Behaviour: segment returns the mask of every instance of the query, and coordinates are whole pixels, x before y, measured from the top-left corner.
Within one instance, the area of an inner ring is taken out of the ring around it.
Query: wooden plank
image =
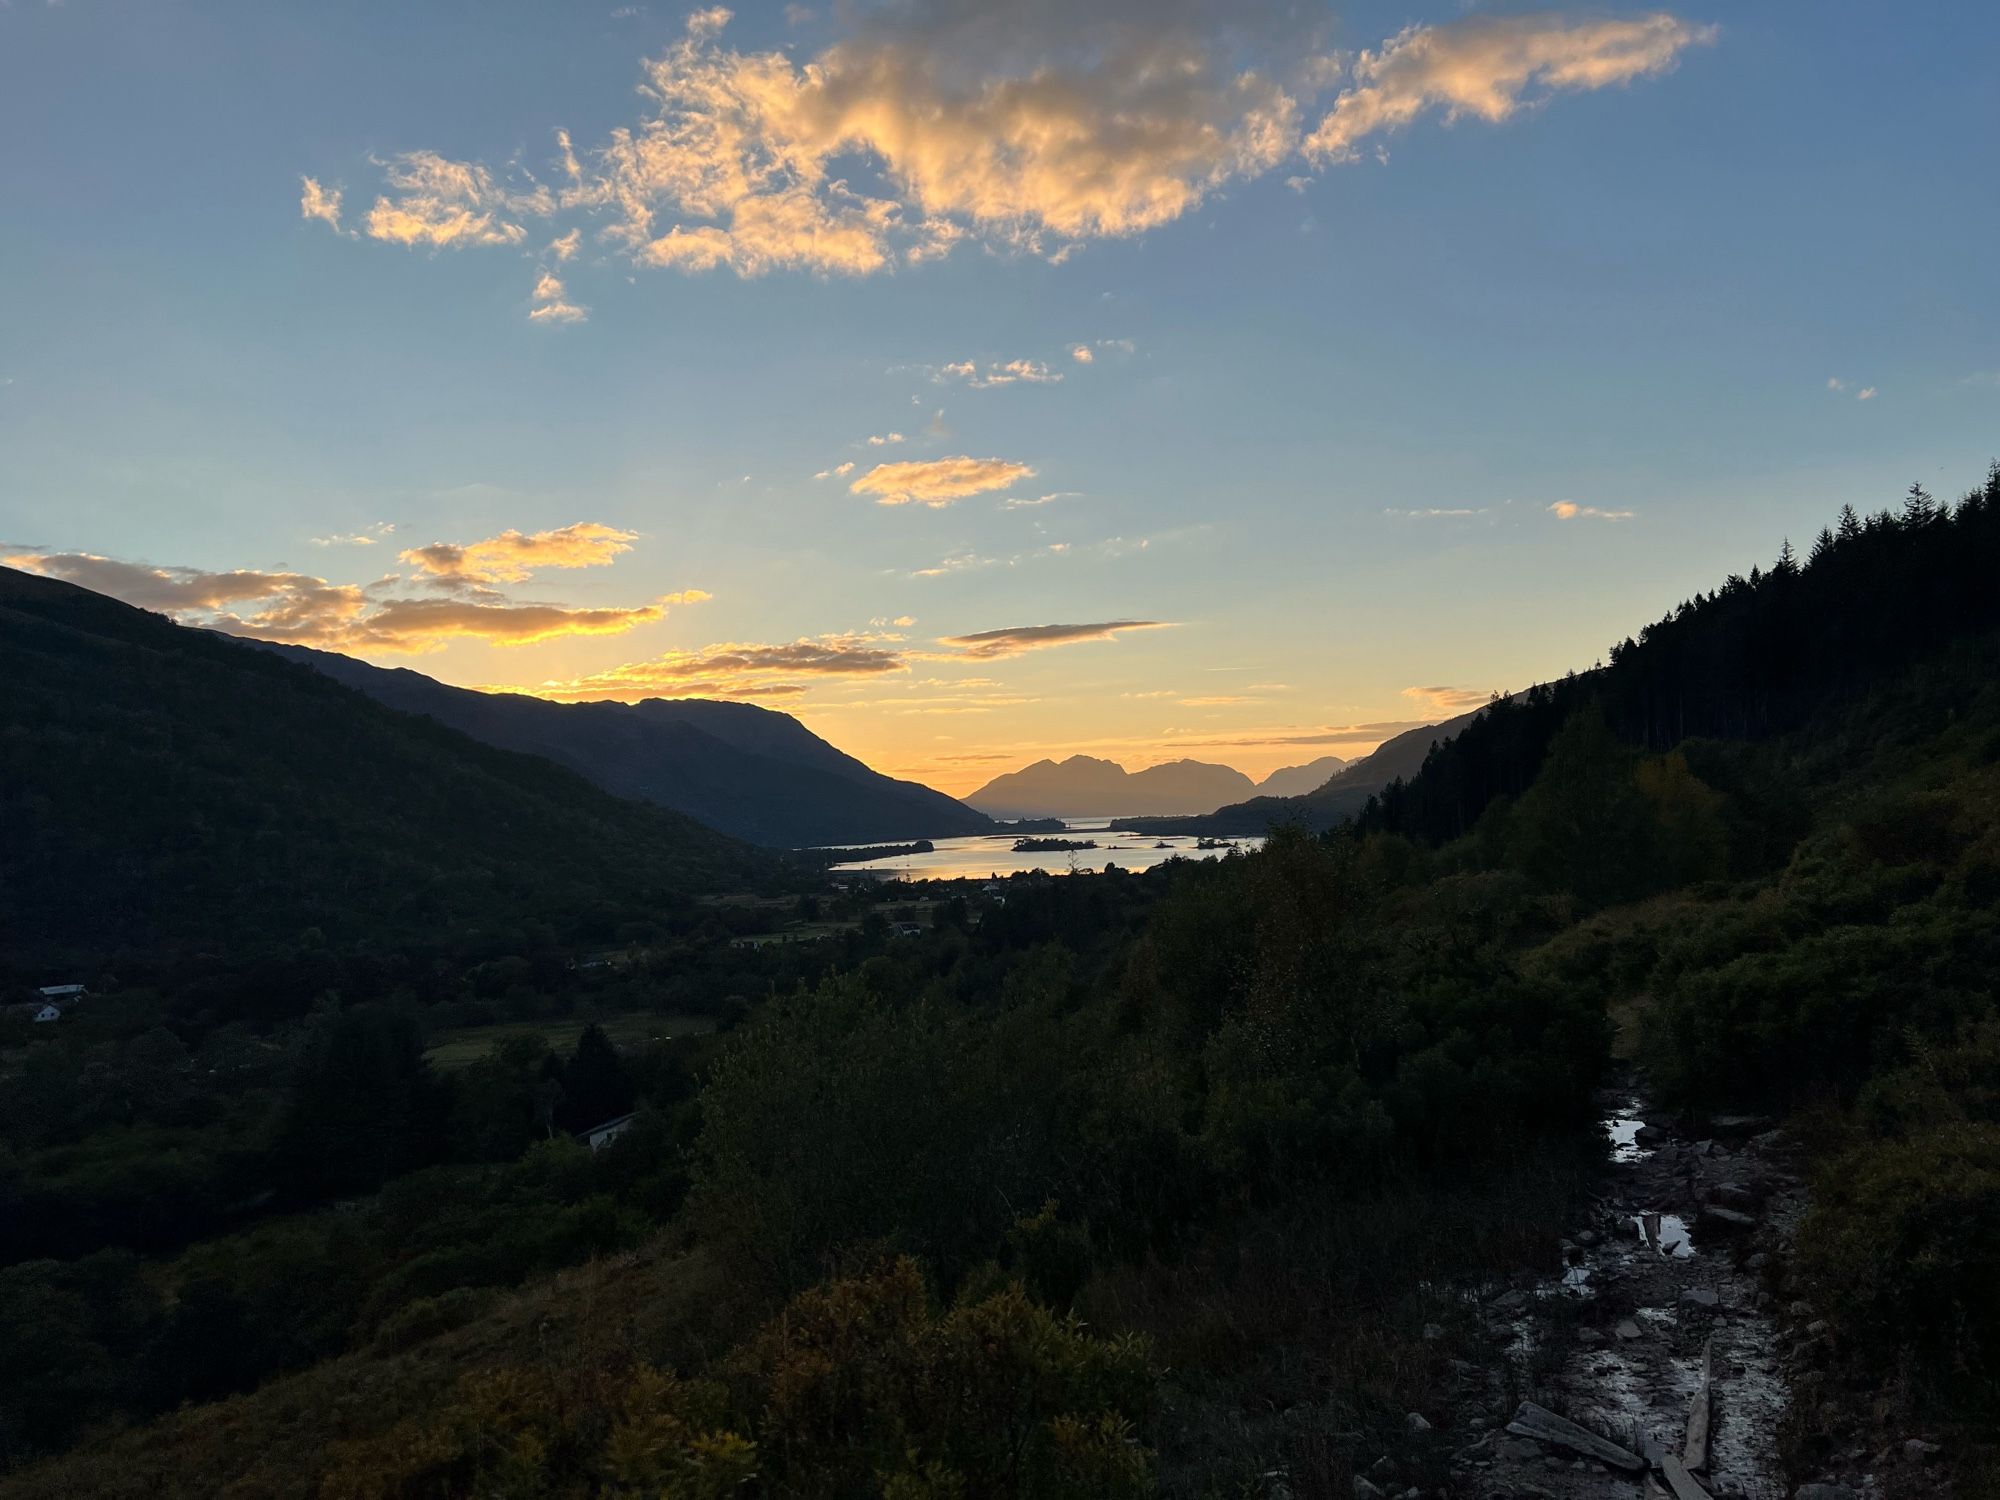
[[[1708,1491],[1690,1475],[1684,1463],[1677,1457],[1669,1455],[1662,1461],[1661,1471],[1674,1500],[1713,1500]]]
[[[1710,1429],[1712,1413],[1712,1366],[1713,1340],[1711,1336],[1705,1344],[1700,1382],[1691,1399],[1682,1462],[1689,1471],[1702,1471],[1708,1467]]]
[[[1535,1403],[1523,1401],[1505,1430],[1512,1434],[1559,1446],[1619,1469],[1636,1474],[1646,1470],[1649,1466],[1644,1459]]]

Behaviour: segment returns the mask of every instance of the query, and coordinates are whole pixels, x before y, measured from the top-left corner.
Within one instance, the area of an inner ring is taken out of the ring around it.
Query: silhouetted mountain
[[[1115,762],[1077,754],[1059,763],[1045,759],[996,778],[965,799],[970,806],[997,817],[1063,817],[1204,811],[1255,788],[1249,777],[1229,767],[1188,760],[1173,761],[1130,774]]]
[[[300,665],[57,581],[0,567],[0,954],[15,962],[205,951],[235,958],[273,946],[478,947],[482,933],[612,937],[625,922],[646,922],[702,893],[777,878],[772,861],[685,817],[617,799],[548,761],[489,748],[447,728],[394,711]]]
[[[928,787],[883,776],[824,741],[788,715],[746,704],[693,699],[559,704],[521,694],[487,693],[451,686],[406,669],[385,669],[335,653],[255,642],[260,647],[301,662],[398,710],[427,716],[488,744],[547,757],[576,771],[606,790],[681,812],[730,835],[772,847],[869,843],[990,832],[991,819]]]
[[[1295,824],[1322,831],[1345,821],[1361,811],[1373,797],[1391,783],[1417,773],[1433,745],[1458,733],[1484,709],[1436,725],[1419,727],[1389,739],[1370,754],[1351,763],[1307,795],[1290,797],[1262,796],[1220,807],[1208,814],[1183,818],[1135,820],[1121,825],[1144,833],[1262,834],[1276,824]]]
[[[1300,766],[1284,767],[1273,771],[1256,784],[1262,795],[1277,797],[1303,796],[1316,791],[1334,776],[1344,770],[1351,763],[1340,756],[1327,755]]]

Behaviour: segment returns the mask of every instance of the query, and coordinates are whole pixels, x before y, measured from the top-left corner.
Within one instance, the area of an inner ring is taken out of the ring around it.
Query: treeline
[[[1435,748],[1416,777],[1387,786],[1355,819],[1361,830],[1397,832],[1437,845],[1468,833],[1496,798],[1520,796],[1535,781],[1551,742],[1582,704],[1594,703],[1618,738],[1645,749],[1664,750],[1695,738],[1757,739],[1796,729],[1831,696],[1859,692],[1938,650],[1940,644],[2000,623],[2000,462],[1954,507],[1913,484],[1899,511],[1884,510],[1864,518],[1849,507],[1797,557],[1788,541],[1772,568],[1732,576],[1611,649],[1608,666],[1494,700],[1465,730]]]

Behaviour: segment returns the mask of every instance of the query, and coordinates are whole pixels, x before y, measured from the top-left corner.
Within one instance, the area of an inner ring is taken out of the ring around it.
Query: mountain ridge
[[[992,820],[933,788],[884,776],[816,735],[792,716],[748,704],[712,700],[648,698],[632,705],[607,699],[566,705],[524,694],[484,692],[443,683],[407,668],[382,668],[336,652],[230,637],[309,667],[399,711],[427,716],[488,745],[548,757],[612,793],[678,811],[731,836],[769,847],[839,845],[991,832]]]
[[[1118,762],[1076,753],[1059,762],[1045,759],[994,778],[963,800],[970,806],[995,817],[1069,817],[1202,811],[1255,789],[1250,777],[1230,767],[1186,759],[1173,760],[1128,773]]]

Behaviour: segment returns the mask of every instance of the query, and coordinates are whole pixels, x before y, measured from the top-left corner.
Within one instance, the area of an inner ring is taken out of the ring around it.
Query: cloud
[[[1171,622],[1126,619],[1090,624],[1058,624],[1012,627],[941,638],[941,644],[954,649],[954,654],[975,659],[994,659],[1015,656],[1031,651],[1084,642],[1114,640],[1121,632],[1170,628]]]
[[[856,466],[852,461],[847,461],[826,470],[819,471],[814,474],[813,479],[822,480],[832,477],[843,477],[853,472]]]
[[[1036,471],[1027,464],[992,458],[982,459],[961,455],[934,460],[892,462],[877,465],[849,485],[852,493],[874,495],[882,505],[920,504],[937,509],[982,493],[1003,489],[1022,478],[1033,477]]]
[[[1872,386],[1861,389],[1856,396],[1857,401],[1867,401],[1873,399],[1877,394],[1877,389]]]
[[[1567,501],[1558,501],[1549,505],[1546,510],[1560,520],[1569,520],[1583,518],[1617,522],[1635,518],[1636,512],[1629,510],[1608,510]]]
[[[372,546],[385,539],[395,531],[394,523],[378,522],[358,532],[309,538],[312,545],[321,547],[342,546]]]
[[[1179,705],[1185,707],[1213,707],[1243,705],[1261,701],[1258,697],[1242,695],[1211,695],[1207,696],[1187,697],[1178,699]]]
[[[492,538],[465,544],[437,542],[404,551],[398,559],[429,577],[476,583],[521,582],[539,568],[571,569],[606,565],[628,550],[638,534],[597,523],[583,522],[531,534],[511,529]]]
[[[1455,717],[1482,706],[1491,700],[1492,694],[1484,690],[1446,686],[1413,686],[1402,689],[1402,696],[1414,700],[1430,712],[1445,717]]]
[[[458,598],[378,597],[378,588],[395,585],[394,578],[368,589],[292,572],[244,570],[216,571],[125,562],[90,554],[28,553],[1,558],[6,564],[69,581],[191,624],[254,638],[335,650],[414,654],[432,650],[454,639],[476,639],[499,645],[522,645],[565,636],[615,635],[665,618],[670,605],[708,597],[695,590],[629,608],[571,609],[560,605]]]
[[[694,651],[676,651],[582,677],[515,690],[567,701],[611,698],[629,701],[652,696],[733,698],[795,695],[806,691],[808,684],[788,679],[872,678],[909,670],[903,654],[878,635],[832,634],[777,644],[716,643]]]
[[[1353,61],[1352,86],[1340,94],[1331,111],[1303,143],[1303,154],[1318,163],[1355,160],[1359,143],[1370,136],[1402,129],[1428,110],[1441,110],[1449,124],[1467,116],[1497,124],[1559,92],[1595,90],[1668,71],[1688,47],[1713,43],[1718,32],[1662,12],[1638,17],[1573,19],[1548,13],[1495,17],[1476,17],[1436,26],[1413,25],[1374,51],[1364,51]]]
[[[975,361],[959,361],[942,366],[937,373],[937,379],[959,379],[976,389],[994,388],[1017,383],[1046,384],[1060,383],[1064,378],[1063,373],[1051,369],[1046,363],[1029,359],[1015,359],[1004,362],[989,362],[982,371]]]
[[[451,160],[431,151],[421,150],[394,157],[383,165],[389,192],[377,197],[364,223],[371,238],[413,247],[450,248],[474,245],[519,245],[527,236],[517,217],[543,217],[555,211],[557,201],[547,189],[536,185],[519,192],[500,184],[484,166]]]
[[[1827,380],[1826,387],[1830,392],[1840,392],[1847,389],[1847,383],[1836,377],[1831,377]]]
[[[1385,515],[1416,519],[1467,518],[1488,513],[1489,507],[1464,508],[1425,508],[1401,510],[1393,509],[1385,509]]]
[[[337,233],[341,233],[342,192],[338,188],[326,189],[315,179],[309,176],[301,176],[301,219],[323,221]]]
[[[1002,502],[1004,508],[1009,509],[1031,508],[1046,505],[1062,499],[1079,497],[1082,492],[1068,491],[1049,493],[1034,497],[1010,497]]]
[[[696,273],[866,275],[943,256],[968,239],[1060,260],[1088,241],[1139,234],[1182,218],[1226,187],[1302,161],[1321,166],[1354,158],[1369,137],[1403,129],[1425,112],[1497,122],[1562,92],[1598,89],[1661,73],[1716,33],[1663,12],[1627,18],[1479,17],[1407,29],[1351,62],[1327,47],[1325,16],[1268,0],[1223,7],[1199,0],[1109,0],[1089,6],[1034,0],[994,7],[947,0],[845,9],[845,33],[809,56],[735,48],[724,41],[731,14],[719,6],[693,13],[683,34],[643,65],[642,114],[581,153],[558,131],[560,190],[500,181],[479,166],[419,150],[384,163],[387,186],[366,220],[371,237],[411,245],[520,244],[527,216],[590,215],[636,263]]]
[[[1094,362],[1095,356],[1091,348],[1086,344],[1076,344],[1070,351],[1072,359],[1078,363],[1087,364]]]
[[[531,296],[535,303],[528,315],[531,321],[551,323],[573,323],[587,320],[588,309],[567,301],[563,281],[545,268],[539,274]]]
[[[566,233],[553,240],[548,247],[549,251],[559,263],[566,262],[573,258],[580,248],[581,229],[573,228]]]
[[[893,431],[882,435],[872,435],[866,439],[868,446],[875,447],[900,444],[905,441],[904,434]]]

